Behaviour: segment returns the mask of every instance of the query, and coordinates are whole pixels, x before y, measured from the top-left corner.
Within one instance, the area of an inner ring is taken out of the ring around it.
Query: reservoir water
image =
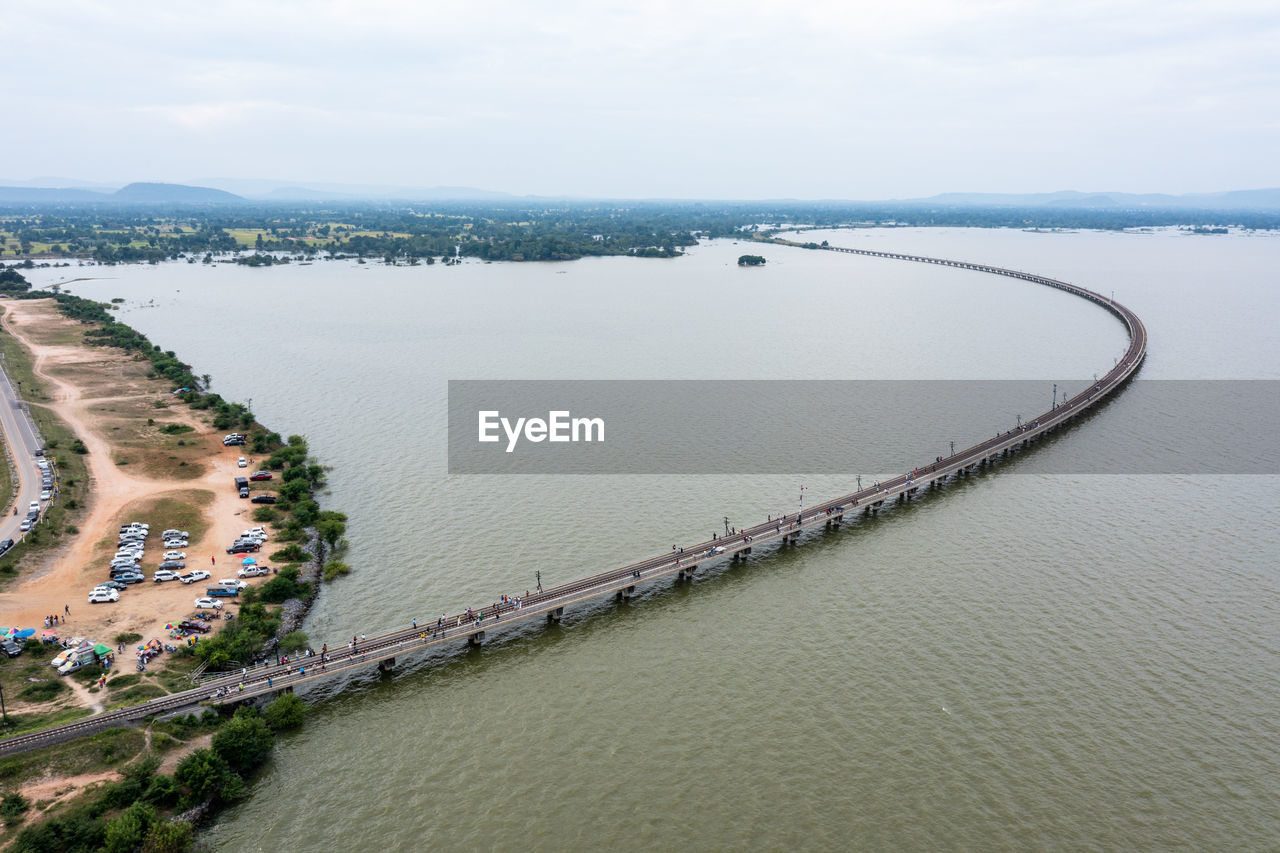
[[[303,731],[283,739],[248,801],[225,812],[203,834],[213,849],[231,851],[367,849],[780,850],[1274,849],[1280,841],[1280,477],[1252,475],[1245,458],[1236,472],[1194,476],[1019,473],[1017,460],[918,502],[780,552],[770,548],[683,585],[661,581],[628,604],[602,602],[473,650],[402,662],[396,672],[306,693],[314,708]],[[675,260],[589,259],[569,263],[394,267],[333,262],[262,269],[178,264],[76,270],[109,278],[69,286],[90,299],[125,298],[120,315],[282,432],[301,432],[332,473],[323,505],[348,512],[352,575],[326,587],[305,628],[317,647],[514,594],[620,564],[770,513],[794,511],[800,483],[818,500],[853,487],[818,460],[795,476],[449,476],[444,452],[447,379],[1048,379],[1101,374],[1126,347],[1123,327],[1098,307],[1050,289],[967,271],[718,240]],[[1275,335],[1280,238],[1273,234],[1053,233],[952,229],[870,229],[813,236],[840,245],[935,255],[1027,270],[1080,284],[1125,302],[1145,321],[1152,340],[1142,379],[1280,379],[1280,336]],[[1076,444],[1135,420],[1123,397],[1059,439]],[[952,435],[944,423],[904,466],[986,437]],[[766,255],[764,268],[737,268],[742,252]],[[760,410],[784,429],[804,430],[783,412]],[[886,437],[906,425],[881,422]]]

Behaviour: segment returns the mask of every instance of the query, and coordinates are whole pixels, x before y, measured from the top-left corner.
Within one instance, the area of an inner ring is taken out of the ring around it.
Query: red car
[[[273,479],[272,473],[265,471],[258,471],[250,476],[249,479],[253,481],[268,481]]]

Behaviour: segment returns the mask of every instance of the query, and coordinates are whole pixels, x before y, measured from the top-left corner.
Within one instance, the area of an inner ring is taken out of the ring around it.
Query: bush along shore
[[[0,817],[5,823],[5,837],[16,831],[7,848],[15,853],[99,853],[126,853],[140,849],[149,853],[180,853],[193,846],[195,826],[222,808],[246,797],[248,784],[269,758],[277,735],[302,726],[306,705],[296,696],[286,692],[259,710],[247,705],[226,716],[210,710],[150,725],[150,746],[144,745],[142,733],[118,728],[50,749],[62,751],[52,762],[118,768],[121,779],[83,789],[67,801],[41,814],[43,808],[12,788],[0,800]],[[163,753],[210,735],[209,747],[196,748],[181,759],[171,775],[159,772]],[[0,779],[7,784],[33,767],[37,752],[0,761]]]
[[[0,761],[0,816],[9,832],[26,823],[8,849],[23,851],[135,850],[180,851],[191,847],[193,824],[246,795],[246,782],[269,757],[275,733],[300,726],[305,705],[293,694],[283,694],[260,710],[252,706],[205,713],[151,725],[151,746],[136,745],[132,752],[117,743],[140,733],[114,729],[89,738]],[[103,304],[67,293],[11,292],[16,298],[54,298],[61,313],[91,327],[85,333],[86,344],[120,348],[150,362],[154,375],[175,383],[175,398],[208,415],[214,430],[241,430],[254,454],[266,457],[262,467],[278,475],[277,503],[255,506],[252,518],[275,529],[269,557],[280,566],[268,583],[242,592],[239,615],[218,632],[174,654],[200,657],[209,671],[230,670],[276,655],[310,647],[300,627],[323,582],[351,571],[341,559],[347,546],[345,513],[320,509],[314,498],[325,477],[325,468],[310,456],[304,437],[293,434],[286,439],[257,423],[248,407],[204,390],[209,377],[199,377],[171,351],[164,351],[137,331],[115,319]],[[123,779],[80,791],[70,801],[42,809],[24,799],[17,786],[60,766],[48,753],[65,748],[79,749],[82,759],[76,771],[119,769]],[[185,755],[172,776],[157,773],[160,753],[181,746],[186,736],[212,732],[212,744]],[[139,757],[120,768],[125,753]]]

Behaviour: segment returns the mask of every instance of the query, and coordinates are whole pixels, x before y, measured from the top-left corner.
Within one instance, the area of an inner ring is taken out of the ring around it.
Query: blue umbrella
[[[242,565],[247,565],[256,564],[256,559],[251,557],[247,557],[242,560]]]
[[[28,628],[16,632],[15,636],[22,638],[27,638],[33,636],[36,632],[36,630],[32,628]]]

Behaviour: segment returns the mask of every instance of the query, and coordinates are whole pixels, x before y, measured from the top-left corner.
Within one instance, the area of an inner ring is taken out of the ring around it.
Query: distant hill
[[[241,197],[225,191],[213,188],[161,183],[130,183],[110,196],[113,201],[132,203],[230,203],[244,201]]]
[[[958,207],[1056,207],[1102,209],[1131,209],[1135,208],[1197,210],[1280,210],[1280,189],[1259,189],[1227,192],[1174,195],[1156,193],[1138,194],[1115,192],[1084,193],[1075,191],[1022,194],[969,193],[947,193],[920,199],[901,200],[902,204],[933,204]]]
[[[72,188],[10,187],[0,185],[0,202],[23,203],[103,202],[111,198],[111,194],[92,190]]]
[[[0,186],[0,203],[81,203],[85,202],[141,204],[148,203],[208,204],[233,203],[244,201],[241,197],[224,191],[212,188],[160,183],[133,183],[112,192],[73,187],[58,188],[19,186]]]

